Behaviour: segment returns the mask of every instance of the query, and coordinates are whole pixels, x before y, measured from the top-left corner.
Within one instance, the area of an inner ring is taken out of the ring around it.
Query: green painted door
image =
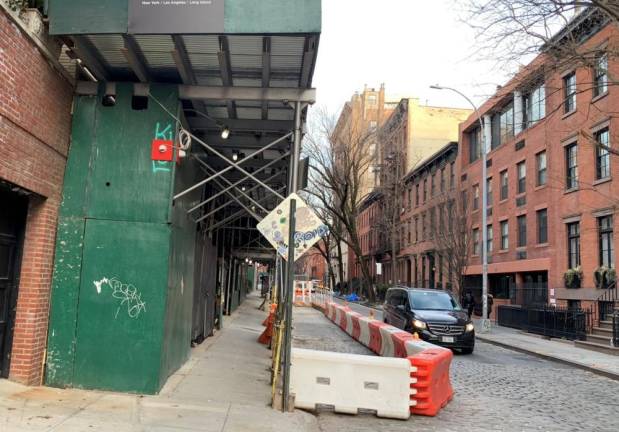
[[[79,297],[79,310],[76,337],[76,355],[74,375],[75,385],[81,387],[145,393],[156,393],[160,387],[159,376],[165,308],[170,230],[166,224],[91,220],[87,220],[86,224],[82,273]]]

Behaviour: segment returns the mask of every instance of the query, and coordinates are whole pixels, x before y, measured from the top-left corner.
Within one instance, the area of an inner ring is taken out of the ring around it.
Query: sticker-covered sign
[[[257,225],[258,229],[273,246],[284,259],[288,260],[289,223],[290,209],[290,200],[295,198],[296,204],[294,245],[294,258],[295,262],[299,258],[328,232],[328,228],[315,213],[298,195],[293,193],[284,200]]]
[[[129,0],[129,34],[180,34],[205,33],[224,33],[224,6],[225,0]]]

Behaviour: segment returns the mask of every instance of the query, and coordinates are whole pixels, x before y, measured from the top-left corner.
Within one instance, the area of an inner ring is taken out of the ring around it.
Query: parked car
[[[467,313],[449,292],[441,290],[412,288],[406,287],[391,287],[386,294],[386,298],[383,308],[383,316],[384,322],[411,333],[416,333],[425,341],[452,349],[456,349],[465,354],[470,354],[474,351],[475,337],[474,326]]]

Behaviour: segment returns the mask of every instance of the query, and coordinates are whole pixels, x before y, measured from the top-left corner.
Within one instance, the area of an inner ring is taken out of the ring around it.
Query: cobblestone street
[[[455,396],[451,403],[434,418],[414,416],[407,422],[379,419],[371,415],[347,416],[326,412],[319,413],[318,418],[322,431],[409,431],[413,429],[429,431],[619,431],[619,385],[616,381],[574,368],[551,362],[477,341],[475,352],[471,355],[455,355],[451,370]],[[294,345],[297,347],[363,354],[371,354],[366,348],[352,339],[317,311],[305,308],[295,308],[295,334]]]

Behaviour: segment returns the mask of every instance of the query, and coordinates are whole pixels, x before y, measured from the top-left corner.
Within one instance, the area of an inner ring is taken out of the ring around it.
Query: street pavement
[[[407,421],[396,421],[376,418],[370,415],[344,416],[328,412],[317,413],[317,418],[322,431],[408,431],[412,430],[431,431],[607,431],[619,431],[619,382],[579,369],[499,347],[478,340],[473,355],[455,355],[451,369],[451,377],[455,392],[454,399],[434,418],[413,416]],[[369,353],[356,342],[319,312],[311,309],[295,308],[295,345],[304,348],[356,353]],[[363,313],[359,305],[351,305]]]

